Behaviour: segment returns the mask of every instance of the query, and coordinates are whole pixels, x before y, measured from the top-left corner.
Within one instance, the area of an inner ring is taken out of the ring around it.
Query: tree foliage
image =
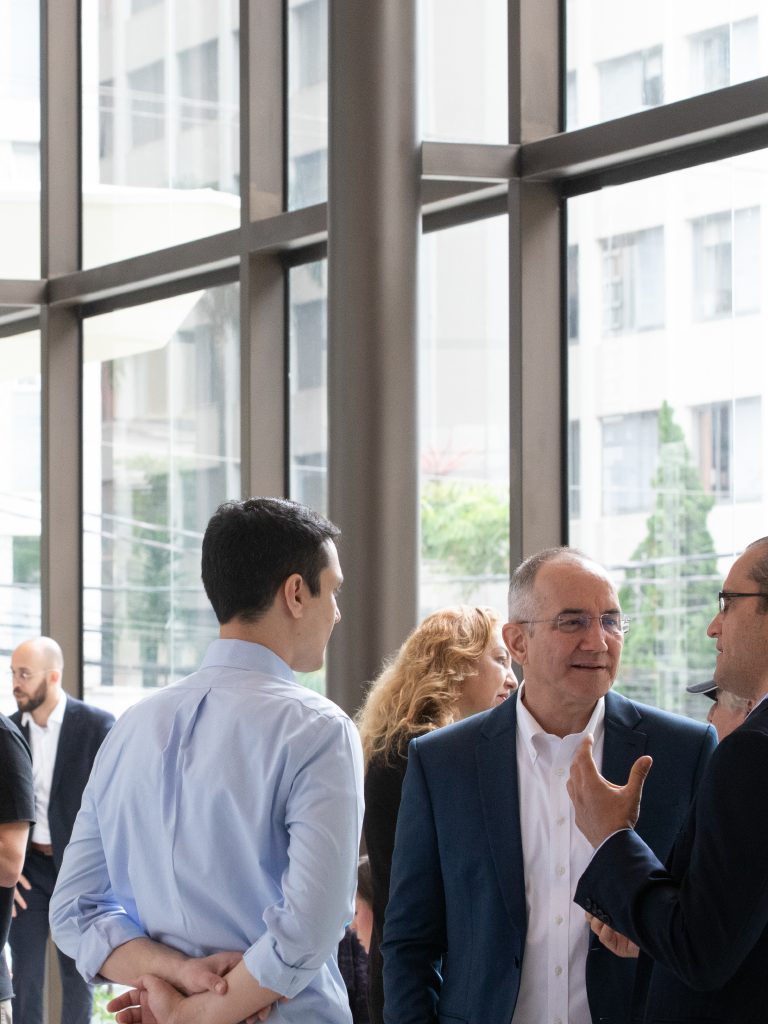
[[[509,573],[509,488],[488,483],[475,483],[445,480],[428,480],[423,484],[421,497],[422,553],[424,559],[437,561],[444,570],[462,576],[502,575]]]
[[[712,644],[705,633],[717,606],[718,581],[705,578],[717,575],[717,563],[713,541],[707,526],[707,518],[715,503],[715,497],[704,492],[698,471],[692,461],[682,428],[674,422],[673,410],[665,400],[659,413],[659,455],[657,475],[651,483],[657,492],[654,510],[647,522],[648,532],[631,556],[631,561],[651,564],[626,570],[626,582],[620,592],[621,607],[632,619],[622,658],[622,681],[631,682],[631,668],[657,670],[664,661],[671,665],[672,645],[676,645],[678,661],[684,663],[683,671],[709,669],[712,664]],[[675,638],[670,635],[671,623],[679,623],[682,632]]]

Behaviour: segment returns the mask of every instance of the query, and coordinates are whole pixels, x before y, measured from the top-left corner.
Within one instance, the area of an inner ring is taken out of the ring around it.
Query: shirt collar
[[[270,649],[256,643],[235,639],[217,639],[210,644],[199,670],[215,668],[236,668],[278,678],[287,682],[296,683],[296,677],[288,665]],[[210,685],[210,681],[206,679],[206,685]]]
[[[545,737],[549,736],[538,723],[525,706],[523,702],[524,681],[520,685],[517,702],[517,715],[518,733],[533,765],[539,754],[535,740],[537,736]],[[605,706],[605,698],[601,697],[598,701],[586,728],[578,734],[570,734],[563,738],[573,745],[573,753],[587,734],[591,733],[596,744],[604,730]]]
[[[61,725],[63,721],[67,699],[66,692],[61,690],[59,699],[49,716],[46,724],[46,728],[52,724]],[[24,712],[21,720],[22,726],[26,727],[31,723],[35,725],[32,714],[28,712]]]

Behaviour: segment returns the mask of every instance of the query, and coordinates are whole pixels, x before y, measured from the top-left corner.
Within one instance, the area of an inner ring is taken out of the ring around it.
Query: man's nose
[[[723,614],[720,610],[707,628],[707,635],[712,638],[715,638],[719,636],[721,632],[721,618]]]
[[[594,649],[607,650],[607,642],[600,618],[594,617],[582,640],[582,646],[586,645],[586,649]]]

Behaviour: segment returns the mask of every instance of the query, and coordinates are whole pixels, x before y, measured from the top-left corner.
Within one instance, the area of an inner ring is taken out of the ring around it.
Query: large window
[[[761,208],[768,199],[768,152],[762,151],[581,196],[568,201],[568,246],[579,248],[579,344],[569,346],[569,419],[580,427],[569,434],[571,475],[570,539],[609,567],[621,589],[622,606],[632,619],[620,670],[620,687],[630,696],[702,718],[708,707],[684,692],[689,683],[710,678],[714,665],[714,644],[704,633],[717,608],[717,593],[733,559],[750,541],[768,533],[763,405],[768,388],[764,356]]]
[[[295,209],[323,202],[327,199],[328,181],[328,0],[288,0],[288,209]]]
[[[420,428],[422,549],[420,603],[422,616],[442,606],[462,602],[492,605],[504,611],[509,574],[509,469],[508,222],[506,216],[424,236],[421,247],[420,292],[421,301],[419,407]]]
[[[219,636],[217,623],[200,581],[201,541],[209,517],[223,500],[240,497],[240,467],[238,285],[229,285],[94,317],[84,323],[84,553],[85,697],[117,714],[145,694],[197,670],[209,642]]]
[[[289,279],[290,295],[290,364],[289,368],[290,416],[290,497],[311,506],[322,514],[327,514],[327,259],[291,268]]]
[[[40,337],[38,331],[0,339],[0,711],[9,714],[17,710],[8,674],[11,652],[23,641],[40,633],[41,612],[40,599],[40,536],[41,522],[40,449]]]
[[[704,4],[691,0],[678,0],[672,5],[656,2],[649,4],[626,4],[605,0],[567,0],[567,129],[579,128],[759,77],[768,71],[768,56],[761,36],[765,7],[757,0],[751,0],[737,7],[723,0]]]
[[[239,227],[239,36],[238,5],[226,0],[167,0],[124,3],[119,0],[92,0],[83,4],[83,170],[84,266],[89,267]]]
[[[39,278],[40,272],[40,57],[39,0],[4,0],[0,5],[0,278]]]

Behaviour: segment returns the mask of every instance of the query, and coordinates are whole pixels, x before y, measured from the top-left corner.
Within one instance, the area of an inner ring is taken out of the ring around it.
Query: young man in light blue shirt
[[[55,943],[74,959],[87,982],[115,981],[141,990],[145,1024],[149,1021],[148,1000],[158,1020],[230,1024],[271,1011],[289,1024],[307,1021],[346,1024],[351,1020],[346,991],[335,961],[336,947],[353,912],[363,801],[363,760],[357,729],[335,704],[298,684],[293,673],[319,670],[330,634],[339,617],[336,599],[342,578],[336,547],[339,529],[303,505],[278,499],[255,498],[223,505],[210,520],[203,544],[202,580],[220,623],[220,639],[211,644],[199,671],[140,702],[119,719],[97,757],[51,903],[51,924]],[[120,1016],[141,1019],[137,1005]]]

